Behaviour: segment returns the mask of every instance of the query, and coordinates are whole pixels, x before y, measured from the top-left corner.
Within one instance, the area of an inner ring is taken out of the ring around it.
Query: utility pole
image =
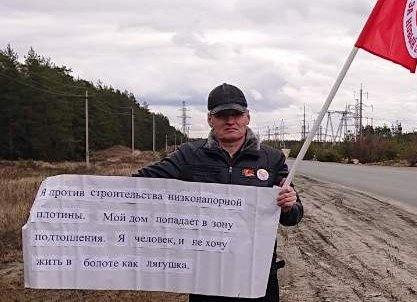
[[[334,138],[334,130],[331,116],[332,112],[330,111],[328,111],[327,114],[327,121],[325,131],[325,140],[327,143],[328,131],[329,125],[330,123],[331,133],[330,142],[333,142]]]
[[[279,130],[277,126],[276,126],[274,121],[273,128],[274,144],[275,148],[278,149],[279,147]]]
[[[350,114],[348,105],[346,103],[345,111],[346,113],[345,124],[344,139],[348,138],[348,122],[349,114]]]
[[[90,167],[89,156],[89,125],[88,106],[88,90],[86,90],[85,95],[85,141],[86,145],[85,146],[86,152],[85,150],[86,162],[86,167],[88,168]]]
[[[317,136],[318,142],[322,142],[322,135],[323,127],[320,125],[319,127]]]
[[[134,110],[132,105],[131,110],[131,142],[132,152],[132,156],[134,156]]]
[[[8,125],[8,140],[9,148],[8,153],[9,151],[9,156],[12,156],[13,154],[13,137],[15,136],[16,128],[15,130],[15,125],[11,120],[11,110],[9,107],[7,111],[8,112],[7,117],[9,122]]]
[[[305,107],[305,103],[304,106],[303,120],[302,133],[302,140],[305,140],[306,138],[306,118]]]
[[[166,133],[165,138],[165,150],[167,153],[168,149],[168,136]]]
[[[184,101],[182,101],[182,108],[180,108],[181,112],[181,114],[182,115],[178,116],[181,120],[181,131],[187,139],[189,136],[189,128],[190,124],[188,122],[187,124],[187,119],[188,119],[191,117],[187,115],[188,110],[189,111],[186,106],[186,102]],[[182,141],[181,142],[182,144]]]
[[[154,153],[156,149],[155,138],[156,140],[155,133],[155,116],[156,115],[152,114],[153,122],[153,141],[152,139],[153,143],[153,151]]]
[[[363,103],[363,87],[361,82],[360,92],[359,103],[359,136],[361,141],[362,141],[362,137],[363,131],[362,127],[363,127],[362,121]]]
[[[344,111],[335,111],[335,113],[341,114],[341,118],[339,124],[339,125],[336,131],[336,134],[333,140],[333,143],[336,143],[336,141],[342,141],[342,134],[344,131],[344,137],[346,137],[347,133],[347,125],[348,111],[346,110]]]
[[[355,140],[358,136],[360,141],[361,139],[362,141],[363,133],[363,118],[364,120],[363,113],[363,107],[368,105],[364,105],[363,98],[363,97],[365,93],[368,99],[368,92],[364,93],[363,90],[363,86],[362,82],[360,88],[359,93],[359,97],[356,101],[355,110]],[[373,107],[371,104],[372,109],[373,111]]]
[[[278,140],[278,128],[275,124],[275,123],[274,121],[273,128],[273,133],[274,141],[277,142]]]
[[[284,119],[281,119],[280,130],[280,136],[281,136],[280,140],[280,144],[281,148],[285,148],[285,126]]]

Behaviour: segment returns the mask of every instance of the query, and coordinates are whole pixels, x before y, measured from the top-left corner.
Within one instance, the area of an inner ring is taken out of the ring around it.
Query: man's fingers
[[[295,192],[293,188],[290,186],[285,186],[281,188],[279,192],[279,194],[290,192]]]
[[[283,200],[289,200],[293,201],[292,200],[296,201],[297,199],[296,193],[294,192],[288,192],[290,193],[286,193],[280,194],[277,198],[278,205],[279,204],[281,204]]]
[[[281,209],[285,212],[289,211],[296,202],[297,198],[296,193],[292,187],[290,186],[285,186],[281,188],[277,197],[277,205],[281,207]]]
[[[291,192],[291,190],[286,189],[282,189],[279,191],[279,195],[280,195]]]
[[[278,200],[279,199],[290,197],[296,197],[296,193],[294,192],[289,192],[287,193],[283,193],[278,196]]]
[[[295,191],[291,191],[286,193],[284,192],[279,195],[278,195],[277,199],[277,203],[279,206],[283,205],[288,202],[295,203],[297,199],[297,195],[296,195]]]
[[[286,198],[281,200],[280,200],[276,203],[280,206],[291,206],[296,203],[296,202],[297,201],[292,198]]]

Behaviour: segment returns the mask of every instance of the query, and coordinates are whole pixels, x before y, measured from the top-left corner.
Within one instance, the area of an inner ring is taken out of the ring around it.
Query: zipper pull
[[[229,175],[228,174],[229,177],[229,183],[232,183],[232,166],[229,166],[229,171],[228,169]]]

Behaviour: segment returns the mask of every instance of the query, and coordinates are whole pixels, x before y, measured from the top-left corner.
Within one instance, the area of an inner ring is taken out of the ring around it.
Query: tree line
[[[333,143],[327,142],[312,142],[304,158],[308,160],[315,160],[327,162],[343,162],[350,163],[356,160],[362,163],[370,163],[405,160],[409,166],[417,166],[417,133],[403,133],[401,128],[397,127],[389,128],[387,125],[374,127],[368,125],[362,129],[360,136],[354,137],[353,135],[347,136],[343,142],[337,142]],[[296,157],[304,142],[296,141],[285,141],[286,147],[291,149],[290,157]],[[267,143],[273,146],[277,142],[269,141]]]
[[[150,112],[146,102],[140,103],[131,92],[119,90],[99,82],[95,84],[83,79],[73,77],[71,69],[65,66],[58,66],[49,59],[38,54],[31,48],[24,58],[23,62],[19,61],[18,55],[9,45],[0,51],[0,158],[9,159],[31,159],[57,161],[64,160],[80,160],[84,158],[85,152],[85,92],[88,91],[89,109],[89,144],[92,151],[107,148],[114,145],[120,145],[131,146],[131,107],[134,112],[135,148],[142,150],[153,150],[152,130],[154,118],[156,129],[156,149],[161,149],[165,147],[165,138],[167,134],[169,145],[185,140],[185,136],[169,124],[168,118],[163,115]]]

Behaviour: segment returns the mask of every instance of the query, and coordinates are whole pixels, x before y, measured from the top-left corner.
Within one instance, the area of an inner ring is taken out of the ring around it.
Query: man
[[[134,176],[147,177],[172,178],[188,181],[244,185],[264,187],[271,187],[275,185],[282,185],[288,173],[288,169],[285,163],[285,156],[279,151],[261,144],[249,127],[250,117],[245,96],[239,88],[228,84],[222,84],[211,91],[208,98],[208,115],[207,120],[212,130],[209,135],[208,139],[184,144],[177,150],[162,161],[142,169]],[[280,223],[287,226],[296,225],[301,219],[303,215],[303,208],[298,196],[292,187],[288,186],[281,189],[277,198],[277,206],[281,207]],[[279,301],[278,291],[276,254],[274,250],[266,296],[258,299],[245,299],[194,295],[190,295],[190,302],[203,301]]]

